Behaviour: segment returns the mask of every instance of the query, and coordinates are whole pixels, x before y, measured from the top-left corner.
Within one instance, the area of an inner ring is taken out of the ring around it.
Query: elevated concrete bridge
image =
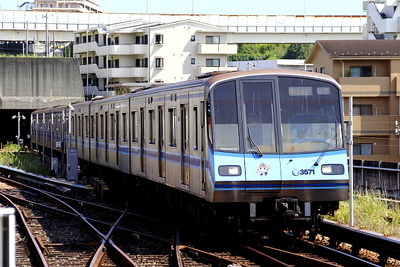
[[[366,23],[366,16],[347,16],[277,15],[223,15],[177,14],[109,13],[72,13],[50,12],[18,11],[8,11],[2,10],[0,14],[0,42],[16,42],[45,43],[47,37],[49,42],[70,42],[74,40],[73,32],[102,25],[133,20],[141,20],[151,22],[170,22],[189,19],[211,24],[225,28],[231,32],[230,43],[313,43],[317,40],[331,40],[362,39],[363,28]]]

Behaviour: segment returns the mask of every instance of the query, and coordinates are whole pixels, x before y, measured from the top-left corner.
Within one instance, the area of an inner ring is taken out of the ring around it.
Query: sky
[[[364,0],[95,0],[106,12],[123,13],[151,13],[174,14],[218,14],[241,15],[366,15],[362,8]],[[0,10],[18,10],[17,6],[25,2],[24,0],[0,0]]]

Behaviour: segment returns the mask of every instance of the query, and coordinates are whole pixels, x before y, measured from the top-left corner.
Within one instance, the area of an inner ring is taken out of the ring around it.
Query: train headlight
[[[236,165],[223,165],[218,167],[218,172],[220,176],[240,176],[241,174],[241,167]]]
[[[321,170],[322,174],[329,175],[339,175],[344,174],[344,166],[341,164],[325,164],[321,166]]]

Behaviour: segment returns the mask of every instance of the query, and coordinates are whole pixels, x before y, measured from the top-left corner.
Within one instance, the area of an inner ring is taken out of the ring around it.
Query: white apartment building
[[[32,10],[34,11],[49,12],[88,12],[101,13],[104,11],[100,7],[98,3],[92,0],[39,0],[35,0]]]
[[[86,96],[91,97],[98,95],[110,95],[123,93],[152,84],[170,83],[194,79],[201,74],[216,71],[225,71],[236,70],[236,67],[228,67],[227,56],[237,53],[237,44],[228,44],[228,31],[223,28],[200,22],[190,20],[186,20],[168,23],[149,23],[138,20],[108,25],[75,32],[74,56],[80,60],[80,69]]]

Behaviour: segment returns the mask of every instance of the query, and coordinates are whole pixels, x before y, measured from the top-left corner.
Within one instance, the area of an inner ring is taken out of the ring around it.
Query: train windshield
[[[340,102],[339,89],[329,83],[321,81],[308,79],[288,77],[281,77],[279,80],[280,113],[282,125],[282,133],[283,151],[284,153],[320,151],[343,148],[343,144],[341,124]]]
[[[275,79],[248,79],[237,82],[233,81],[223,83],[218,85],[212,90],[210,111],[213,122],[209,134],[215,150],[236,152],[255,153],[259,155],[278,153],[290,153],[315,152],[343,148],[339,89],[330,83],[297,77],[278,77],[278,88]],[[281,127],[277,127],[279,122],[283,123]]]

